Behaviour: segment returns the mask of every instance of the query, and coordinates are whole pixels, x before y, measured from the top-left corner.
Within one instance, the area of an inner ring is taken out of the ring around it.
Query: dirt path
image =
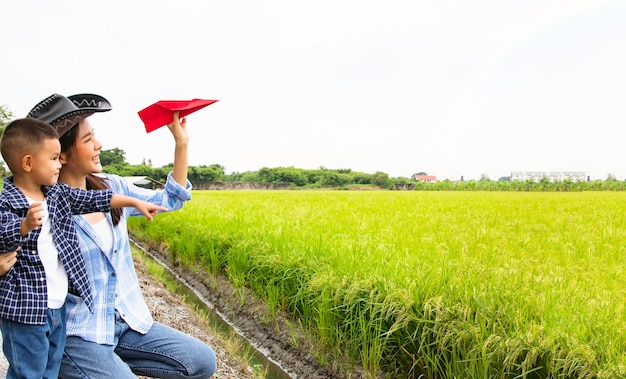
[[[178,329],[187,333],[205,342],[215,350],[217,356],[218,370],[215,379],[253,379],[252,372],[245,368],[245,364],[230,354],[217,334],[212,332],[203,320],[177,295],[172,293],[148,273],[145,263],[140,259],[135,259],[136,268],[145,298],[155,320],[159,322]],[[0,377],[5,377],[8,364],[3,354],[0,354]],[[0,334],[0,344],[2,339]]]
[[[214,379],[249,379],[253,378],[251,371],[247,370],[243,363],[230,354],[224,344],[223,340],[196,314],[192,308],[183,301],[181,297],[171,292],[150,275],[144,261],[136,257],[135,264],[144,296],[155,320],[161,323],[175,328],[193,336],[205,342],[216,351],[218,369]]]
[[[330,366],[322,366],[314,356],[315,349],[298,326],[298,323],[279,313],[268,319],[267,309],[264,303],[244,289],[235,289],[225,277],[216,277],[195,273],[190,270],[169,264],[169,252],[161,245],[151,246],[133,238],[142,250],[168,268],[181,281],[207,302],[237,329],[238,333],[260,350],[293,378],[314,379],[338,379],[342,378],[359,379],[364,377],[362,371],[352,368],[326,357],[331,362]]]

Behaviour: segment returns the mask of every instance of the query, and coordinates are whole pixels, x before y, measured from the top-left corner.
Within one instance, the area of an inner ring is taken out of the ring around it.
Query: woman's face
[[[102,167],[99,158],[102,145],[95,137],[93,128],[87,119],[83,119],[77,126],[76,137],[73,144],[67,151],[61,153],[60,160],[63,165],[63,171],[70,171],[76,175],[88,175],[94,173],[98,173],[102,172]]]

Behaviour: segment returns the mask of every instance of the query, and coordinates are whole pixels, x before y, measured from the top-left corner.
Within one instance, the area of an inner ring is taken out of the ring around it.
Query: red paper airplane
[[[173,113],[178,110],[180,119],[219,100],[191,99],[193,100],[161,100],[139,111],[138,114],[145,126],[146,132],[148,133],[172,122],[173,120]]]

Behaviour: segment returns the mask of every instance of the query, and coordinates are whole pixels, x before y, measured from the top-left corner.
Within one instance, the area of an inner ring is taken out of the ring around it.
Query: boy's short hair
[[[7,125],[4,130],[0,139],[0,153],[13,174],[19,168],[20,162],[23,156],[32,153],[41,148],[46,140],[60,138],[55,128],[45,122],[32,118],[27,117],[14,120]]]

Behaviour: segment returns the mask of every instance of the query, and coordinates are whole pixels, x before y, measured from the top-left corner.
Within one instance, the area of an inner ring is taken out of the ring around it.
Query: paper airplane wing
[[[148,133],[172,122],[174,112],[179,110],[179,117],[184,117],[192,113],[218,101],[219,100],[195,99],[190,100],[161,100],[139,111],[138,114],[145,126],[147,134]]]

